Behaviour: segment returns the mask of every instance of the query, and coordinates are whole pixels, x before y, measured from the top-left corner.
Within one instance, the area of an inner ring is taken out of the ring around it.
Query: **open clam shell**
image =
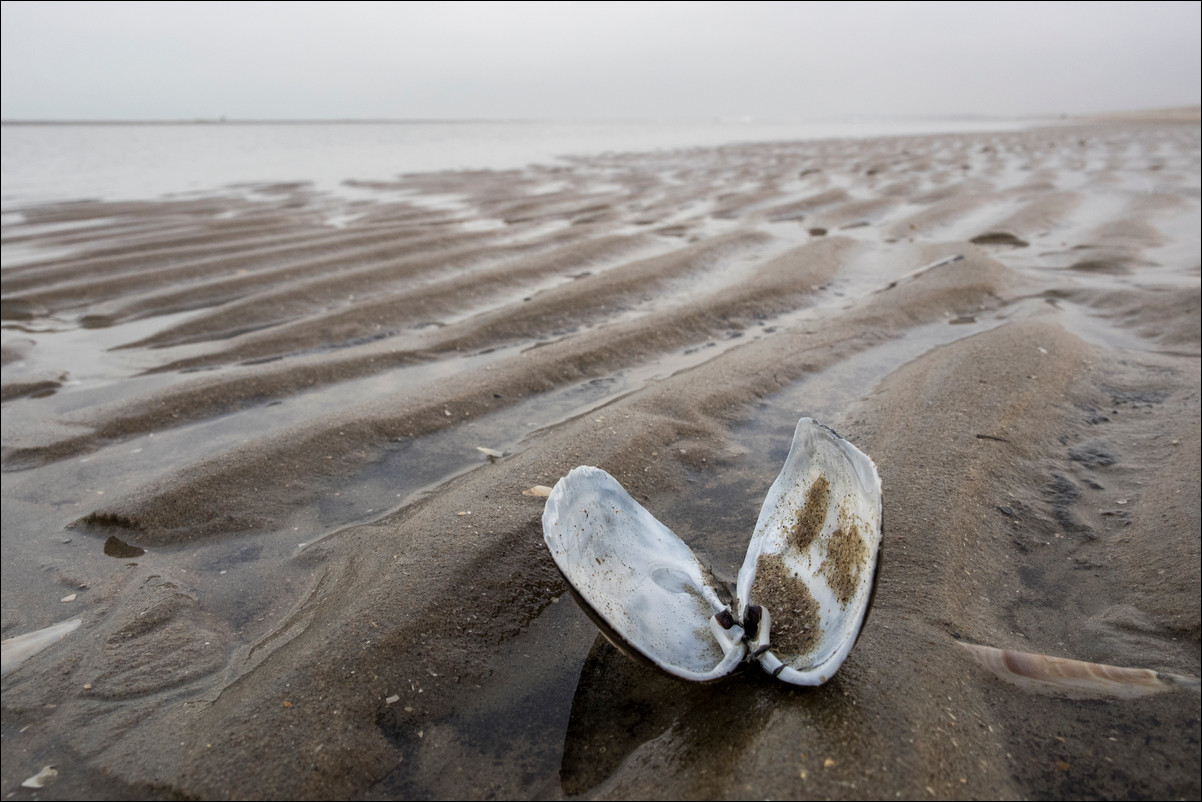
[[[881,544],[881,484],[872,460],[829,428],[804,417],[798,424],[787,462],[767,495],[738,580],[735,612],[721,601],[716,584],[688,546],[630,497],[614,478],[598,468],[579,466],[558,482],[548,498],[543,517],[544,540],[576,599],[611,641],[623,650],[685,680],[708,681],[727,675],[745,660],[759,661],[765,670],[792,684],[818,685],[831,678],[854,644],[871,599]]]
[[[757,605],[770,612],[769,649],[757,657],[764,669],[793,684],[816,685],[826,682],[841,665],[857,639],[873,593],[880,553],[882,501],[879,475],[871,458],[832,430],[804,417],[796,427],[793,443],[784,467],[767,494],[738,579],[737,595],[740,612]]]

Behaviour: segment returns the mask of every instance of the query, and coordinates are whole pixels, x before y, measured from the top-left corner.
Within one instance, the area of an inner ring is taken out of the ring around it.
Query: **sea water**
[[[1031,126],[1032,120],[975,119],[895,120],[814,123],[764,123],[752,121],[650,122],[413,121],[252,123],[248,122],[3,124],[0,199],[6,211],[31,203],[92,199],[118,200],[151,199],[237,189],[239,185],[303,181],[324,192],[339,190],[347,180],[391,181],[406,173],[470,169],[512,169],[534,164],[554,164],[569,156],[724,145],[736,143],[1014,129]]]

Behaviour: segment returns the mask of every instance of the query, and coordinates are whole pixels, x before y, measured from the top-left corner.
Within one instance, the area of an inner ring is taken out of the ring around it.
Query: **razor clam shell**
[[[737,598],[740,612],[757,603],[769,611],[777,631],[790,621],[791,610],[773,609],[755,596],[755,581],[759,557],[778,557],[788,573],[810,593],[817,605],[819,640],[809,652],[795,654],[774,646],[759,657],[762,668],[789,683],[816,686],[829,680],[839,668],[856,641],[871,601],[880,554],[882,505],[880,479],[872,459],[829,428],[804,417],[798,423],[788,459],[766,497],[737,582]],[[846,532],[850,523],[858,530],[864,551],[853,564],[857,570],[847,604],[841,604],[822,566],[828,558],[836,530]],[[790,540],[790,531],[805,511],[808,493],[822,477],[829,483],[828,504],[818,533],[804,550]]]
[[[708,681],[727,675],[737,667],[746,652],[738,625],[724,631],[712,618],[725,607],[690,548],[631,497],[611,475],[595,467],[578,466],[556,484],[548,498],[543,516],[544,540],[577,600],[614,644],[676,676],[695,681]]]
[[[1200,689],[1198,678],[1158,672],[1148,669],[1122,667],[973,644],[957,641],[959,645],[968,650],[977,662],[1003,680],[1028,690],[1063,695],[1072,698],[1090,698],[1105,697],[1138,698],[1178,688]]]

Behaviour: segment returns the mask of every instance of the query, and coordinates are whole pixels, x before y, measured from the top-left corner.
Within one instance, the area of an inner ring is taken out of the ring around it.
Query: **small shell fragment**
[[[75,618],[30,633],[3,640],[0,644],[0,675],[6,675],[28,659],[54,644],[81,625],[82,618]]]
[[[552,488],[544,485],[536,485],[526,490],[522,491],[522,494],[527,496],[542,497],[548,497],[552,491]]]
[[[498,459],[504,456],[504,452],[481,446],[477,446],[476,449],[491,460],[489,461]]]
[[[1148,669],[1122,667],[973,644],[957,641],[980,664],[1002,679],[1027,690],[1064,695],[1075,698],[1094,698],[1103,697],[1138,698],[1178,688],[1199,689],[1199,679],[1158,672]]]
[[[21,783],[21,787],[32,789],[41,789],[55,780],[58,776],[58,772],[53,766],[47,765],[40,770],[37,774],[28,778]]]

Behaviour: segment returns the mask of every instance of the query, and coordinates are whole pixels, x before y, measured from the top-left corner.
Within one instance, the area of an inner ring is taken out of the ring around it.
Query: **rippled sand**
[[[1143,699],[1071,699],[1011,686],[981,667],[957,641],[1197,677],[1200,666],[1200,136],[1196,119],[1182,123],[1123,122],[1009,133],[793,143],[576,159],[567,167],[386,177],[334,198],[301,185],[243,187],[210,196],[142,203],[91,201],[6,211],[3,229],[3,634],[7,639],[79,615],[84,623],[3,679],[3,794],[49,763],[61,772],[50,796],[353,797],[1198,797],[1199,693],[1188,688]],[[876,459],[884,482],[884,554],[874,608],[857,647],[834,680],[818,690],[792,689],[752,669],[709,687],[678,682],[617,654],[571,600],[541,540],[541,499],[521,493],[585,463],[602,466],[727,577],[732,577],[800,415],[829,423]]]

